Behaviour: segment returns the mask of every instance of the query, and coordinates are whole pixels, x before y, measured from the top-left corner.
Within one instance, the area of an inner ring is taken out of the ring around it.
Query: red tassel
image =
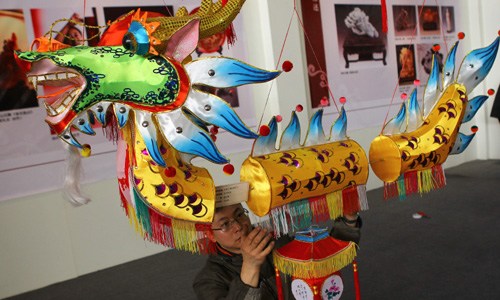
[[[382,32],[386,33],[388,32],[387,17],[387,9],[386,2],[385,0],[381,0],[381,5],[382,23]]]
[[[280,274],[278,269],[275,266],[276,287],[277,287],[278,300],[284,300],[282,285]]]
[[[344,215],[349,214],[347,215],[353,214],[360,211],[361,209],[359,201],[359,197],[357,187],[355,186],[349,186],[342,190],[342,195],[343,213]]]
[[[330,216],[326,200],[326,196],[325,195],[321,195],[321,196],[309,198],[309,203],[311,212],[312,212],[314,223],[321,223],[329,220]]]
[[[228,28],[225,30],[225,34],[227,42],[227,44],[233,46],[236,40],[236,35],[235,33],[233,24],[230,24]],[[222,0],[222,6],[225,6],[228,0]]]
[[[360,300],[361,299],[359,281],[359,277],[357,263],[356,261],[353,261],[352,265],[353,265],[354,284],[355,290],[356,300]]]
[[[393,182],[384,182],[384,199],[388,199],[391,198],[398,196],[398,194],[397,181]]]
[[[406,195],[410,195],[416,193],[418,193],[418,171],[412,171],[404,173],[404,179]]]
[[[446,184],[446,180],[445,176],[444,171],[442,168],[442,165],[437,165],[432,168],[433,176],[436,188],[441,188],[445,186]]]

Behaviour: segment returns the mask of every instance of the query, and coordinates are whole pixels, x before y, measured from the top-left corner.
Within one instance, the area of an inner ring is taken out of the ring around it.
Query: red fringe
[[[359,197],[358,193],[357,186],[350,186],[342,190],[343,213],[344,215],[349,214],[353,214],[359,212],[361,209],[359,201]]]
[[[416,193],[418,193],[418,181],[419,171],[412,171],[404,173],[404,179],[406,195],[410,195]]]
[[[398,186],[397,181],[393,181],[395,182],[384,182],[384,199],[387,199],[398,196],[399,195],[398,190]]]
[[[388,31],[387,12],[386,0],[385,2],[385,0],[381,0],[381,5],[382,23],[382,31],[383,33],[387,33]]]
[[[446,180],[445,176],[444,171],[442,168],[442,165],[437,165],[432,168],[433,177],[435,185],[435,188],[441,188],[445,186],[446,184]]]
[[[173,236],[171,230],[167,230],[167,228],[171,228],[171,222],[170,218],[162,215],[151,209],[149,209],[150,223],[152,231],[152,235],[151,239],[155,242],[169,247],[174,247],[174,241]]]
[[[328,221],[330,218],[330,216],[326,200],[326,195],[321,195],[321,196],[309,198],[309,201],[310,209],[312,213],[313,222],[315,223],[319,223]]]

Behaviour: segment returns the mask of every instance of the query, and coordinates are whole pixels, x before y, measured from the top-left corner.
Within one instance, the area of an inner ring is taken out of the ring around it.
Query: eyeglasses
[[[213,228],[210,230],[215,231],[227,232],[231,230],[233,226],[236,222],[241,225],[241,223],[247,219],[248,217],[248,212],[246,209],[242,209],[244,210],[237,211],[232,219],[229,219],[225,221],[221,224],[219,228]]]

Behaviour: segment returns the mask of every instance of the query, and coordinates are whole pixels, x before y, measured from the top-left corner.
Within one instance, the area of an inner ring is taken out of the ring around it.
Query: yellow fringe
[[[432,172],[432,169],[429,169],[425,170],[419,171],[418,182],[418,187],[419,193],[427,193],[433,190],[434,188]]]
[[[197,234],[195,226],[195,223],[191,222],[184,221],[182,220],[172,219],[172,230],[174,239],[175,247],[176,249],[181,250],[188,251],[192,253],[199,253],[200,251],[197,241]]]
[[[335,219],[341,216],[343,211],[342,191],[336,191],[326,195],[326,199],[327,203],[329,209],[330,219]]]
[[[296,277],[307,279],[324,277],[330,275],[346,266],[352,262],[356,256],[356,245],[354,242],[350,242],[348,247],[339,252],[334,254],[331,256],[319,261],[307,260],[309,261],[299,261],[281,256],[276,250],[273,253],[274,264],[282,273]]]

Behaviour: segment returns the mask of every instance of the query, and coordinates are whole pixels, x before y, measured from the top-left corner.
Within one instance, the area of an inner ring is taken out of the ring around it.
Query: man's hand
[[[270,254],[274,246],[274,241],[271,241],[272,236],[267,230],[256,226],[247,236],[242,237],[241,250],[243,258],[243,262],[240,277],[242,282],[253,287],[257,287],[259,282],[259,277],[260,269],[265,260],[267,255]]]

